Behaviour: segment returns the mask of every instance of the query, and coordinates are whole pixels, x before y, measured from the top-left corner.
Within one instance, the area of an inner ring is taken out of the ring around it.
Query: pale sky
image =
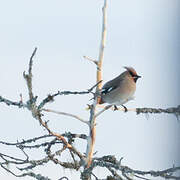
[[[95,65],[83,59],[84,55],[97,59],[101,35],[102,15],[103,0],[76,0],[62,1],[56,0],[52,1],[42,0],[37,1],[33,0],[29,1],[18,0],[14,1],[7,0],[0,3],[0,78],[1,82],[0,95],[15,101],[19,101],[19,94],[22,93],[25,102],[27,98],[27,89],[22,74],[28,67],[29,58],[34,48],[39,47],[34,60],[33,73],[33,88],[40,101],[49,94],[62,90],[75,90],[79,91],[88,89],[96,83],[96,69]],[[145,107],[163,108],[176,107],[180,104],[180,85],[179,81],[180,73],[179,69],[180,65],[180,18],[180,0],[108,0],[107,39],[103,67],[103,84],[124,71],[123,66],[133,66],[142,77],[137,83],[137,90],[134,100],[126,104],[126,108]],[[119,158],[124,157],[122,164],[135,169],[146,170],[160,170],[172,167],[173,165],[180,166],[180,158],[179,154],[180,148],[180,125],[175,116],[166,114],[154,115],[137,115],[133,112],[123,113],[109,110],[99,117],[97,121],[97,136],[95,150],[98,157],[111,154]],[[10,142],[39,136],[46,133],[38,123],[27,110],[10,107],[0,103],[1,124],[0,129],[0,140]],[[74,113],[88,120],[89,112],[85,110],[91,96],[60,96],[52,103],[45,107],[55,110]],[[87,125],[70,118],[46,113],[46,119],[50,121],[50,127],[55,131],[61,133],[68,131],[75,133],[88,133]],[[38,171],[54,180],[65,175],[70,179],[79,180],[79,174],[74,171],[65,170],[51,163]],[[0,168],[0,179],[13,180],[17,179]],[[0,146],[1,152],[23,156],[20,152]],[[74,145],[84,153],[86,145],[82,140]],[[98,169],[94,172],[100,177],[106,174],[105,170]],[[36,152],[35,159],[39,159],[40,153]],[[33,179],[27,177],[23,179]]]

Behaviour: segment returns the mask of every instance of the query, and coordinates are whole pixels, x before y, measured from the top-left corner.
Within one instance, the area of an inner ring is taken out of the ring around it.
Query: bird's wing
[[[102,88],[101,93],[104,95],[116,89],[118,86],[121,80],[118,78],[114,78],[116,79],[111,80],[104,84],[104,86]]]
[[[104,88],[106,87],[102,88],[101,94],[102,93],[104,95],[108,93],[117,88],[116,86],[109,86],[111,87],[108,87]]]

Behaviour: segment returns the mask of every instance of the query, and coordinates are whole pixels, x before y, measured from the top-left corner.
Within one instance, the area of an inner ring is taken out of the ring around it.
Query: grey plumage
[[[101,96],[99,104],[107,103],[115,105],[122,105],[133,98],[133,96],[136,90],[136,82],[139,77],[140,79],[140,76],[138,76],[135,70],[131,67],[123,67],[127,70],[121,74],[117,77],[111,80],[104,84],[101,91]]]

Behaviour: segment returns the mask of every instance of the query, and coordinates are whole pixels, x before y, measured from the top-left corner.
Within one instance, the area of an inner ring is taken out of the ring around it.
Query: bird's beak
[[[141,78],[141,76],[137,75],[137,78]]]

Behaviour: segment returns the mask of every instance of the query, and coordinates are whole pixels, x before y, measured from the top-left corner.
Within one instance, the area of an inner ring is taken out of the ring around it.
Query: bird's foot
[[[113,111],[114,109],[114,111],[118,110],[118,108],[115,104],[114,107]]]
[[[124,112],[127,112],[129,110],[125,107],[127,106],[121,105],[124,109]]]

